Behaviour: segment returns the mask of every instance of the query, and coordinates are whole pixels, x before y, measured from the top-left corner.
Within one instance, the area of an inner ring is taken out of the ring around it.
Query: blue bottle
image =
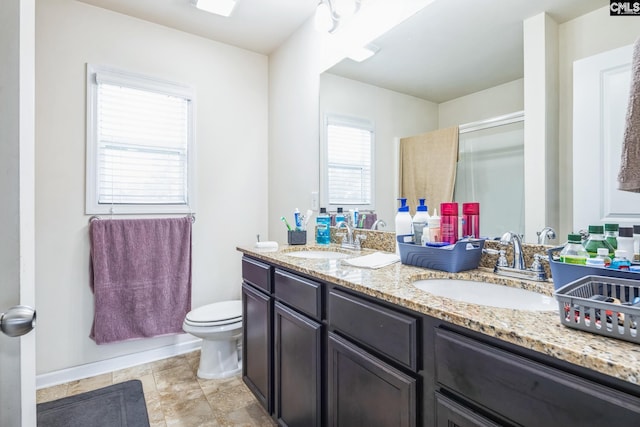
[[[343,208],[338,206],[337,211],[335,218],[335,221],[336,225],[340,223],[345,221],[345,217],[344,215]]]
[[[326,213],[326,208],[322,207],[319,214],[316,219],[316,243],[319,245],[330,245],[330,230],[331,220],[330,216]]]

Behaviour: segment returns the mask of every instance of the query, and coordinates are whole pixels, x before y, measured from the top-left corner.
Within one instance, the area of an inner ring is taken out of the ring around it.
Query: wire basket
[[[589,275],[565,285],[556,291],[554,295],[559,304],[559,311],[561,323],[565,326],[593,333],[636,343],[640,343],[640,337],[638,333],[638,327],[640,323],[640,281],[628,279]]]
[[[401,261],[404,264],[454,273],[478,268],[484,243],[484,240],[463,240],[459,241],[452,247],[430,247],[417,245],[411,242],[406,244],[404,241],[405,236],[398,236],[398,245],[400,253]]]

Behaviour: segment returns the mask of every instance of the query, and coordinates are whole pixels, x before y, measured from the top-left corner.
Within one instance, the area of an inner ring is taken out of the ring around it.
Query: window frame
[[[86,63],[86,90],[87,94],[86,113],[86,164],[85,179],[86,191],[85,214],[170,214],[195,213],[196,207],[196,181],[195,124],[196,106],[195,89],[191,86],[106,66]],[[186,160],[187,174],[186,203],[176,204],[149,204],[99,203],[98,174],[98,119],[97,115],[98,89],[98,80],[135,89],[175,96],[183,98],[188,101],[187,146]]]
[[[328,211],[334,211],[338,207],[342,207],[345,209],[375,210],[375,183],[376,179],[375,170],[375,123],[371,120],[364,118],[333,113],[326,113],[323,117],[321,126],[320,175],[320,186],[321,190],[320,199],[320,206],[326,207]],[[328,157],[328,125],[337,125],[358,128],[371,132],[370,149],[370,172],[371,176],[370,185],[371,198],[369,204],[361,204],[329,203],[329,198]]]

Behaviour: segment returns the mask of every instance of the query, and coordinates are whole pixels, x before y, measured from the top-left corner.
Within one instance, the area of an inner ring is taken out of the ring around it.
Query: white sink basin
[[[435,295],[473,304],[502,308],[535,311],[558,311],[558,305],[554,298],[537,292],[490,283],[474,281],[451,279],[426,279],[414,282],[414,286]]]
[[[299,251],[287,252],[286,255],[293,257],[309,259],[343,259],[349,257],[350,255],[345,253],[333,251],[309,250],[303,250]]]

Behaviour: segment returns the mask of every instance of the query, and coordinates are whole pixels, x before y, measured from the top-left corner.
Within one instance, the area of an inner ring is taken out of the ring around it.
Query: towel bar
[[[102,217],[95,215],[94,215],[89,218],[89,223],[90,223],[95,220],[101,220],[102,218]],[[191,222],[194,223],[196,222],[195,214],[189,214],[188,217],[191,218]]]

